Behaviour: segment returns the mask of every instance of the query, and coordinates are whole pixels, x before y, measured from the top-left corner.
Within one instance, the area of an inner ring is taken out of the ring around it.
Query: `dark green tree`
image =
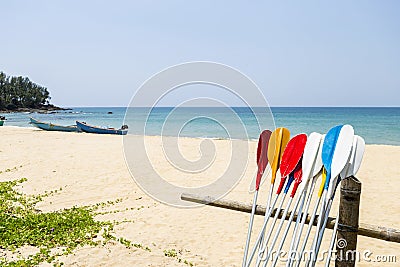
[[[44,106],[49,104],[50,96],[48,91],[46,87],[41,86],[32,82],[29,78],[20,76],[16,77],[8,76],[3,72],[0,72],[0,110],[14,110],[20,108],[40,108]]]

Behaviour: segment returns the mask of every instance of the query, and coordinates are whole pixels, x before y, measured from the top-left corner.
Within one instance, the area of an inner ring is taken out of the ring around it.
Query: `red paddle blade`
[[[297,190],[298,186],[302,181],[302,158],[301,158],[296,167],[294,171],[294,184],[290,197],[293,198]]]
[[[265,150],[268,151],[268,146],[270,137],[272,133],[270,130],[264,130],[260,135],[258,140],[257,155],[257,163],[259,162],[263,149],[267,149]]]
[[[292,138],[288,143],[284,151],[282,156],[282,160],[280,165],[281,179],[277,192],[278,195],[283,188],[286,178],[290,173],[294,171],[300,160],[303,154],[304,150],[307,140],[307,134],[299,134]]]
[[[269,140],[272,133],[270,130],[265,130],[260,134],[259,138],[257,150],[257,162],[258,168],[256,182],[256,190],[259,190],[259,186],[260,184],[261,178],[268,163],[267,152],[268,150]]]
[[[292,138],[288,143],[286,147],[282,156],[282,160],[280,165],[280,169],[281,177],[284,178],[291,173],[295,169],[301,158],[302,157],[307,140],[307,135],[305,134],[299,134]]]

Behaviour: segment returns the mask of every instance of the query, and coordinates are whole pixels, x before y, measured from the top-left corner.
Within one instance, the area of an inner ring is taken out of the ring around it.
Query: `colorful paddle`
[[[276,177],[277,172],[280,166],[280,163],[282,159],[283,153],[290,139],[290,131],[286,128],[281,127],[276,129],[271,135],[270,140],[270,145],[268,149],[268,153],[267,153],[269,164],[270,162],[272,176],[271,177],[271,184],[266,207],[270,207],[270,203],[273,193],[273,189]]]
[[[315,234],[312,250],[313,253],[312,266],[315,265],[320,244],[319,241],[319,233],[327,205],[327,194],[329,187],[336,186],[337,177],[343,169],[348,161],[352,147],[354,132],[352,125],[341,125],[332,128],[327,134],[324,141],[322,156],[322,160],[327,173],[322,200],[324,201],[321,207],[320,215],[318,219],[316,235]]]
[[[256,206],[261,178],[268,163],[267,154],[269,143],[270,137],[272,133],[270,130],[265,130],[260,134],[259,138],[257,150],[257,162],[258,168],[256,176],[255,192],[253,201],[252,210],[250,218],[247,236],[245,248],[244,252],[243,265],[244,267],[247,260],[247,256],[251,234]]]
[[[331,167],[336,146],[339,136],[340,132],[344,125],[339,125],[330,129],[326,135],[324,141],[322,153],[322,159],[326,175],[322,198],[322,203],[320,211],[320,216],[319,214],[317,225],[316,232],[312,246],[313,251],[314,251],[318,237],[318,229],[320,228],[322,221],[321,222],[322,214],[324,213],[326,193],[327,192],[331,176]],[[347,155],[346,159],[349,157]],[[312,255],[315,256],[317,255]]]
[[[322,168],[322,173],[321,182],[317,197],[316,203],[314,207],[310,221],[308,227],[302,246],[300,250],[296,255],[300,257],[302,257],[304,251],[308,241],[308,239],[310,235],[313,224],[315,220],[319,205],[320,204],[326,179],[326,172],[325,168]],[[296,267],[300,266],[301,261],[300,258],[296,263]],[[302,220],[302,224],[304,225],[306,217],[305,219],[304,217],[304,223]],[[292,260],[290,266],[294,265],[293,264],[293,261]],[[314,193],[310,190],[310,194]]]
[[[292,259],[295,259],[297,255],[297,249],[300,243],[301,237],[303,230],[307,217],[315,187],[317,181],[320,176],[321,178],[322,158],[321,160],[322,143],[318,151],[318,162],[316,166],[319,166],[314,169],[314,173],[312,174],[311,185],[303,190],[303,194],[301,200],[301,205],[297,214],[297,218],[294,231],[293,231],[292,240],[290,246],[288,257],[288,262],[287,260],[286,266],[292,266]],[[306,202],[305,205],[304,212],[303,209],[304,201]],[[322,141],[323,143],[323,138]],[[307,201],[306,199],[307,196]]]
[[[285,183],[286,177],[293,172],[298,165],[302,157],[307,140],[307,134],[299,134],[292,138],[288,143],[283,153],[282,158],[280,165],[281,180],[278,188],[277,193],[279,195]],[[267,235],[267,238],[261,247],[257,258],[257,262],[256,266],[258,266],[263,256],[263,254],[267,245],[273,229],[278,218],[279,212],[281,209],[283,202],[290,187],[291,181],[295,180],[295,183],[293,192],[296,192],[298,186],[301,181],[301,174],[297,180],[294,177],[288,181],[281,201],[276,213],[272,224]],[[301,164],[299,165],[300,171],[298,171],[297,176],[301,173]],[[290,203],[292,202],[293,196],[290,197]],[[286,215],[288,210],[285,210]]]
[[[293,249],[295,241],[296,231],[300,222],[301,214],[303,207],[304,201],[307,191],[310,180],[319,173],[322,167],[322,161],[321,156],[322,148],[321,139],[324,137],[320,134],[313,131],[308,138],[304,150],[302,162],[303,177],[306,179],[300,184],[299,190],[299,196],[295,204],[295,207],[292,212],[291,217],[284,233],[284,236],[279,247],[279,251],[280,251],[284,243],[289,230],[297,207],[300,201],[302,201],[297,214],[297,218],[290,248],[290,252]],[[312,179],[312,188],[314,184],[316,179]],[[289,264],[290,259],[289,257],[288,264]],[[304,218],[307,216],[303,216]]]
[[[267,161],[267,165],[264,169],[264,172],[262,176],[261,175],[261,180],[257,183],[257,181],[258,175],[254,176],[250,184],[249,189],[249,193],[252,193],[256,191],[256,188],[258,184],[258,187],[262,185],[266,177],[270,174],[271,170],[271,167],[269,163],[268,165],[268,160],[267,153],[269,145],[269,141],[272,133],[270,130],[264,130],[264,132],[266,131],[268,132],[268,136],[263,137],[267,139],[269,140],[267,140],[268,144],[266,147],[266,151],[264,151],[263,156],[263,160],[265,160]],[[260,142],[261,134],[258,142],[257,153],[256,163],[258,164],[259,161],[261,156],[261,149]]]
[[[302,255],[304,251],[309,238],[310,233],[317,213],[319,205],[320,205],[321,199],[324,199],[325,195],[323,196],[325,193],[324,187],[327,182],[328,173],[327,168],[329,168],[329,175],[331,171],[332,158],[339,134],[341,129],[343,125],[332,127],[325,136],[323,141],[321,157],[324,165],[322,176],[322,179],[316,203],[313,210],[304,241],[302,246],[298,255]],[[296,266],[300,266],[299,265],[301,261],[297,261]],[[321,213],[323,210],[323,204],[321,207]],[[318,227],[315,234],[318,235]],[[313,243],[312,248],[315,247]],[[312,194],[312,192],[309,193]],[[313,239],[316,240],[316,238]]]
[[[265,180],[270,176],[271,172],[271,166],[268,164],[265,169],[264,172],[264,173],[259,184],[260,187],[264,184]],[[257,176],[253,176],[253,177],[249,186],[248,192],[250,193],[250,194],[255,192],[256,190],[256,180]]]
[[[274,247],[278,239],[279,235],[284,223],[292,202],[297,191],[298,187],[298,186],[302,181],[302,161],[300,161],[293,172],[294,178],[294,185],[288,202],[283,215],[282,215],[280,223],[276,231],[269,250],[271,252],[269,253],[268,253],[263,265],[263,267],[265,267],[268,263],[270,257],[272,253]],[[284,235],[281,240],[281,242],[279,245],[279,252],[284,242],[288,231],[288,227],[285,230]],[[290,218],[292,221],[294,214],[294,210],[296,210],[299,203],[299,201],[296,201],[296,204],[293,211],[292,210]],[[278,260],[279,257],[276,257],[275,260]],[[290,221],[289,219],[289,223],[288,226],[290,225]]]
[[[307,134],[299,134],[292,138],[288,143],[284,151],[281,162],[280,166],[281,180],[278,189],[279,192],[285,183],[285,180],[288,175],[295,170],[296,166],[298,166],[304,152],[305,147],[307,140]],[[296,187],[299,185],[297,183]]]
[[[361,165],[361,164],[365,149],[365,140],[358,135],[354,136],[351,155],[349,161],[345,167],[340,174],[341,180],[356,175]],[[338,213],[335,222],[330,245],[325,266],[329,267],[331,255],[332,253],[336,238],[337,231],[339,219],[339,211]]]
[[[250,265],[251,262],[259,245],[261,246],[262,244],[265,229],[274,207],[278,198],[280,191],[276,196],[271,206],[270,203],[272,197],[274,184],[276,178],[276,174],[278,169],[280,165],[281,158],[290,138],[290,133],[288,129],[284,128],[278,128],[272,132],[269,143],[268,150],[268,160],[270,164],[272,172],[270,192],[269,192],[263,226],[260,231],[256,242],[252,250],[248,260],[246,266]]]

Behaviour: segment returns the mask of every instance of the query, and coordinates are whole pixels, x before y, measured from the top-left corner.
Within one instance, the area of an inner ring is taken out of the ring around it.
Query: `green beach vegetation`
[[[16,110],[25,108],[28,109],[58,109],[49,103],[51,98],[48,89],[31,81],[28,77],[24,77],[20,76],[16,77],[6,75],[4,72],[0,72],[0,110]]]
[[[62,188],[36,195],[26,195],[19,190],[27,178],[0,182],[0,266],[9,267],[37,266],[45,262],[49,263],[53,266],[64,266],[61,257],[75,253],[75,249],[85,246],[103,246],[118,243],[126,249],[142,250],[152,254],[152,249],[140,243],[136,243],[123,237],[117,237],[114,233],[114,227],[123,223],[134,223],[134,220],[110,221],[99,221],[94,217],[132,210],[139,210],[145,208],[144,206],[128,208],[124,210],[118,210],[100,211],[104,208],[111,207],[123,201],[122,199],[98,203],[90,206],[74,207],[51,212],[43,212],[35,208],[36,204],[53,195],[62,193]],[[172,258],[183,265],[194,266],[192,262],[181,258],[181,250],[169,249],[163,251],[165,257]],[[0,173],[7,173],[17,169],[15,168],[0,171]],[[20,252],[27,249],[29,254]],[[152,242],[153,247],[157,245]]]
[[[55,266],[60,266],[64,264],[58,260],[58,257],[73,253],[73,250],[80,246],[95,246],[104,245],[112,240],[120,243],[128,249],[132,247],[145,250],[151,252],[149,248],[140,244],[136,244],[124,238],[118,238],[112,234],[115,223],[107,221],[97,221],[94,217],[98,208],[114,204],[114,202],[102,203],[93,206],[79,207],[75,207],[58,211],[44,213],[35,209],[35,205],[46,197],[60,192],[62,188],[41,195],[27,196],[14,188],[28,180],[24,178],[19,180],[0,182],[0,251],[2,251],[0,258],[0,266],[36,266],[42,262],[46,262],[51,263]],[[28,247],[32,247],[34,252],[27,256],[21,256],[17,249]],[[4,256],[7,251],[12,254],[12,258]]]

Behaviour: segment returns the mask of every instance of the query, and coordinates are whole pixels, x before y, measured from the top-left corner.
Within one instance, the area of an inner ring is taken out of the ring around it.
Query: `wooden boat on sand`
[[[31,117],[30,119],[30,123],[36,127],[45,130],[50,131],[54,131],[73,132],[78,132],[78,128],[76,125],[66,126],[59,125],[40,121]]]
[[[85,122],[76,121],[77,126],[79,130],[85,132],[89,133],[106,134],[126,135],[128,131],[128,127],[127,125],[123,125],[120,129],[110,128],[104,128],[90,125]]]

